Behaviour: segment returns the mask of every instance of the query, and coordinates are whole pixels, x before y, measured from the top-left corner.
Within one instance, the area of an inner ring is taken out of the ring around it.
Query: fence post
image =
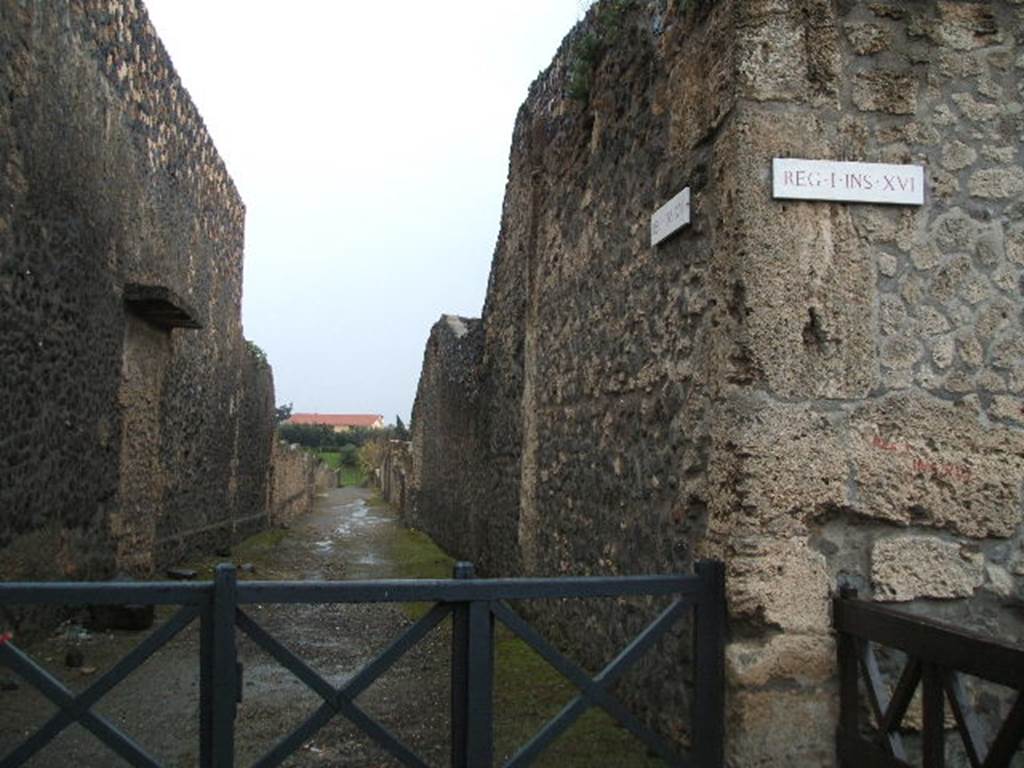
[[[468,721],[467,744],[466,750],[469,764],[474,768],[490,768],[493,764],[493,727],[494,623],[489,600],[476,600],[469,604],[469,635],[467,707]]]
[[[696,683],[692,741],[697,768],[721,768],[724,764],[724,656],[726,613],[725,577],[724,564],[718,561],[701,561],[695,564],[695,571],[702,581],[702,589],[696,608],[695,646]]]
[[[840,630],[837,634],[836,642],[840,695],[839,723],[836,748],[839,764],[845,768],[853,768],[854,763],[849,761],[853,756],[846,754],[846,741],[859,735],[859,665],[856,639],[850,635]],[[843,587],[833,604],[833,620],[835,624],[835,614],[842,609],[842,601],[857,599],[857,591],[849,587]]]
[[[199,680],[200,694],[199,708],[200,768],[214,768],[213,755],[213,668],[213,654],[214,650],[213,637],[215,587],[211,584],[207,600],[201,608],[200,617],[200,636],[199,640],[200,672]]]
[[[468,666],[469,644],[469,603],[457,603],[452,610],[451,691],[450,721],[451,725],[451,768],[467,768],[469,764],[467,756],[468,730]],[[458,580],[474,578],[474,567],[472,563],[461,561],[453,566],[453,578]]]
[[[940,668],[934,663],[923,663],[922,668],[922,707],[923,721],[922,746],[924,768],[941,768],[945,765],[944,694]]]
[[[235,622],[237,602],[237,576],[235,566],[228,564],[219,564],[215,570],[213,607],[213,623],[212,688],[213,764],[215,768],[233,768],[234,754],[234,724],[236,713],[238,688],[237,659],[235,636]]]

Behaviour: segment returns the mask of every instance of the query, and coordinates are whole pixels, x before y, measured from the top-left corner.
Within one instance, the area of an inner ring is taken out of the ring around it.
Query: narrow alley
[[[346,486],[319,496],[313,514],[295,521],[289,529],[266,531],[237,546],[231,558],[240,568],[239,579],[312,580],[384,578],[450,574],[450,561],[419,534],[403,529],[388,506],[374,504],[368,489]],[[194,623],[100,702],[96,709],[168,766],[195,766],[198,758],[198,627]],[[339,686],[408,625],[416,607],[388,605],[253,606],[251,617],[332,682]],[[444,764],[448,750],[448,629],[442,626],[405,656],[358,699],[361,706],[433,764]],[[240,633],[239,656],[244,666],[243,704],[238,709],[236,747],[239,766],[253,763],[317,707],[321,699]],[[56,635],[30,648],[32,655],[76,692],[82,690],[140,641],[144,633],[114,631],[95,633],[76,622],[64,624]],[[297,766],[380,766],[392,763],[341,717],[326,726],[287,764]],[[5,753],[51,715],[54,709],[42,696],[12,676],[4,676],[0,693],[0,753]],[[71,726],[27,764],[38,767],[123,765],[80,725]],[[211,577],[214,560],[187,564],[202,579]],[[69,669],[64,662],[80,650],[83,665]],[[157,624],[174,611],[158,611]]]
[[[348,486],[318,495],[314,511],[285,527],[262,532],[235,547],[231,557],[183,563],[181,570],[195,570],[198,579],[211,579],[217,561],[228,559],[237,564],[239,580],[306,581],[403,578],[448,578],[454,564],[425,534],[401,526],[396,512],[368,489]],[[198,764],[199,628],[196,621],[108,694],[94,708],[168,767],[189,768]],[[427,609],[424,605],[344,604],[320,605],[247,606],[250,617],[335,686],[345,683]],[[446,620],[358,697],[357,704],[433,766],[449,764],[449,715],[450,623]],[[235,740],[237,766],[253,765],[319,707],[321,699],[239,631],[237,652],[244,667],[243,699],[237,714]],[[495,650],[496,749],[504,761],[572,698],[575,689],[525,645],[503,628],[497,632]],[[84,613],[64,623],[55,634],[28,647],[30,654],[75,693],[80,693],[142,641],[147,632],[91,631]],[[576,768],[598,765],[646,767],[662,764],[603,712],[590,710],[537,764]],[[298,767],[351,766],[374,768],[399,764],[339,715],[283,764]],[[0,676],[0,757],[54,715],[55,708],[30,686],[5,670]],[[69,727],[26,764],[38,768],[121,766],[125,764],[77,723]],[[157,610],[158,626],[175,612],[169,607]],[[74,668],[66,662],[77,655]]]

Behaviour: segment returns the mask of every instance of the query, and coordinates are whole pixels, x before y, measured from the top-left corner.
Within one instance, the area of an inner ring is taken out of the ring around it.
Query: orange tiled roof
[[[308,413],[293,413],[286,423],[299,424],[321,424],[333,427],[374,427],[383,425],[383,416],[379,414],[330,414]]]

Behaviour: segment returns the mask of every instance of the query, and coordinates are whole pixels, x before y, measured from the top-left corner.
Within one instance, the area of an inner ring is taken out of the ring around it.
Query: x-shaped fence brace
[[[857,599],[854,590],[843,590],[833,603],[833,621],[836,629],[840,688],[840,723],[836,736],[842,766],[878,766],[882,768],[909,768],[907,753],[900,730],[916,691],[921,689],[921,749],[924,768],[940,768],[946,764],[945,704],[949,704],[971,768],[1008,768],[1024,738],[1024,650],[935,621]],[[963,684],[963,675],[984,679],[1015,691],[1015,700],[992,740],[988,740],[983,723],[973,708]],[[901,651],[907,658],[891,692],[884,681],[874,645]],[[863,729],[860,721],[861,681],[876,727]]]
[[[406,766],[414,768],[427,768],[427,763],[357,705],[355,699],[441,622],[452,610],[452,604],[439,603],[345,684],[336,688],[261,627],[241,609],[237,609],[236,624],[252,640],[322,698],[323,702],[314,713],[255,764],[255,768],[272,768],[279,765],[337,715],[345,717]],[[606,690],[675,623],[689,606],[682,600],[676,600],[664,611],[625,649],[593,679],[553,647],[503,601],[487,602],[490,613],[530,646],[581,692],[506,764],[507,768],[527,767],[559,736],[592,706],[599,706],[673,767],[689,765],[661,738],[644,725]]]
[[[148,768],[159,768],[160,764],[139,745],[106,718],[91,711],[97,702],[163,646],[185,629],[199,614],[200,608],[187,604],[83,692],[76,695],[10,641],[0,643],[0,664],[8,667],[57,706],[58,711],[31,736],[0,761],[0,768],[12,768],[23,764],[42,749],[71,724],[78,722],[113,751],[133,766]]]
[[[516,753],[507,764],[507,768],[518,768],[530,765],[550,743],[566,730],[592,706],[598,705],[671,766],[685,766],[686,762],[661,738],[644,725],[615,698],[608,692],[608,688],[670,628],[688,607],[684,601],[676,600],[667,608],[632,642],[593,679],[553,647],[503,601],[491,603],[491,613],[530,646],[555,669],[581,691],[557,716],[547,723],[537,735]]]
[[[255,764],[259,768],[278,766],[336,716],[343,716],[404,765],[425,768],[425,762],[356,703],[358,697],[447,617],[452,615],[452,691],[453,759],[460,765],[490,765],[493,753],[493,632],[495,619],[520,637],[580,692],[506,763],[515,768],[528,765],[590,708],[599,706],[672,767],[692,765],[623,706],[609,690],[635,662],[657,642],[689,608],[694,610],[696,655],[693,764],[708,768],[721,767],[722,677],[722,645],[724,625],[724,578],[721,563],[698,563],[696,575],[573,579],[471,580],[472,566],[464,562],[456,565],[456,580],[285,584],[274,582],[247,585],[245,596],[236,587],[234,567],[218,566],[213,584],[186,585],[0,584],[0,603],[81,605],[131,603],[181,606],[178,611],[83,692],[75,694],[14,644],[9,634],[0,635],[0,662],[55,704],[58,711],[34,733],[0,760],[0,768],[15,768],[36,755],[71,724],[79,723],[132,767],[159,768],[158,761],[93,707],[110,691],[199,617],[200,621],[200,763],[207,768],[234,764],[234,719],[240,688],[235,631],[236,627],[322,699],[322,704]],[[434,606],[343,685],[335,687],[257,623],[240,606],[255,603],[403,602],[432,601]],[[565,657],[510,607],[508,600],[661,594],[674,599],[638,636],[593,678]]]
[[[426,764],[406,746],[355,704],[355,698],[366,689],[445,618],[451,610],[450,605],[438,604],[397,639],[343,686],[335,687],[257,624],[241,609],[237,610],[236,623],[250,638],[323,699],[323,704],[298,727],[255,764],[254,768],[271,768],[280,764],[314,735],[337,714],[344,716],[405,765],[425,768]]]
[[[954,670],[937,667],[933,670],[937,678],[939,696],[944,695],[949,704],[970,765],[974,768],[1002,768],[1008,766],[1024,736],[1024,692],[1018,692],[1015,702],[988,749],[985,748],[986,736],[984,725],[977,717],[968,700],[961,674]],[[859,662],[863,682],[881,741],[889,756],[908,766],[905,748],[899,730],[916,691],[924,678],[924,665],[919,658],[909,656],[890,695],[882,675],[874,648],[867,640],[857,640]]]

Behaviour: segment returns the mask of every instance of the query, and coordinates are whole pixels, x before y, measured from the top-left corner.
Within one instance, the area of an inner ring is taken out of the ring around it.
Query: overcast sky
[[[410,414],[429,328],[443,312],[479,317],[498,228],[514,118],[531,82],[548,64],[588,0],[394,0],[384,3],[349,0],[145,0],[150,16],[247,205],[243,322],[246,336],[265,350],[274,368],[278,403],[293,402],[296,411],[382,413],[388,423]]]

